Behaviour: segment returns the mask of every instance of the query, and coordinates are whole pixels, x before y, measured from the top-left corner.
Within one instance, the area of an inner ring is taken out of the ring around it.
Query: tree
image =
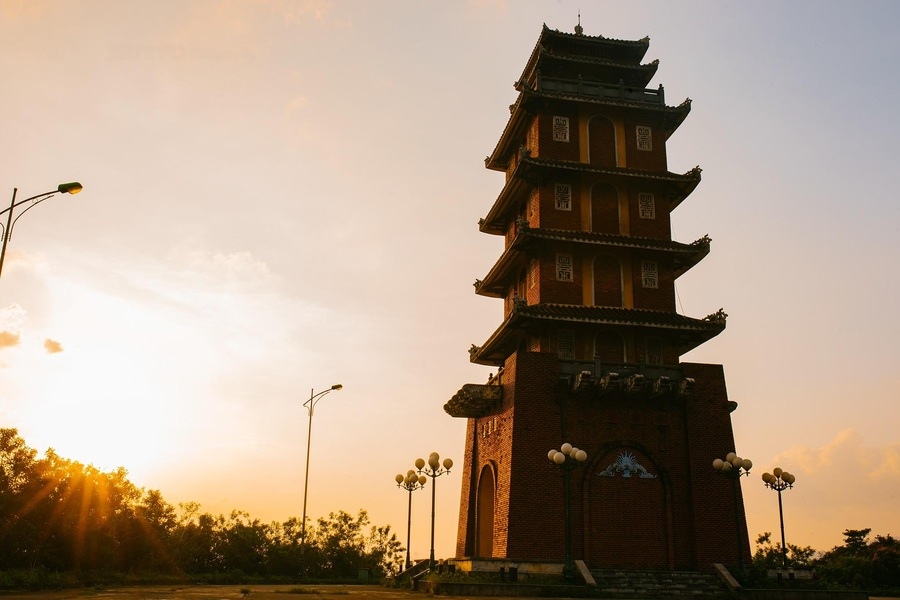
[[[756,540],[756,551],[753,557],[753,567],[761,569],[776,569],[785,566],[784,553],[780,543],[773,543],[771,539],[771,532],[766,532],[759,534]],[[808,546],[802,547],[787,543],[786,567],[791,568],[805,568],[810,567],[817,553],[814,549]]]
[[[876,535],[874,541],[869,542],[870,528],[844,530],[845,542],[822,555],[816,562],[816,567],[822,578],[839,586],[852,589],[864,589],[870,591],[884,590],[890,592],[900,591],[900,543],[890,535],[884,536]]]
[[[0,429],[0,569],[29,569],[29,573],[43,572],[114,573],[136,572],[151,573],[229,574],[261,576],[281,575],[295,577],[301,573],[321,579],[355,579],[360,569],[367,569],[377,577],[393,571],[402,563],[401,546],[389,526],[372,526],[365,510],[360,509],[355,517],[341,510],[317,521],[317,527],[309,528],[305,544],[300,545],[302,526],[298,518],[266,525],[242,511],[233,511],[227,516],[202,513],[198,503],[184,503],[175,508],[166,501],[159,490],[138,488],[129,479],[124,467],[108,472],[60,456],[51,447],[42,458],[12,429]]]

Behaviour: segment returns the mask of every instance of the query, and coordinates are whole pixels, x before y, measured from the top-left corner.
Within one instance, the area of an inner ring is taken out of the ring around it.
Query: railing
[[[538,91],[575,94],[611,100],[618,100],[663,106],[665,102],[663,86],[661,85],[656,89],[649,89],[627,86],[622,83],[616,84],[610,84],[578,79],[567,79],[542,76],[538,73],[537,86]]]

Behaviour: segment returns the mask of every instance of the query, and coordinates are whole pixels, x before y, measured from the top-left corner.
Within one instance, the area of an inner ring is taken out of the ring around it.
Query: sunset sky
[[[466,421],[449,417],[441,407],[465,383],[483,383],[492,369],[469,364],[468,347],[485,341],[502,320],[502,302],[472,292],[503,249],[501,238],[479,233],[477,225],[503,186],[503,175],[483,168],[507,121],[514,86],[544,25],[571,32],[580,16],[586,35],[652,40],[645,61],[661,60],[652,88],[663,83],[668,105],[692,98],[692,114],[668,142],[669,170],[679,173],[701,166],[703,183],[673,214],[673,236],[684,243],[710,234],[712,254],[677,282],[679,311],[697,318],[725,308],[727,330],[682,360],[724,364],[738,453],[755,461],[753,472],[743,483],[751,536],[778,529],[777,499],[759,477],[777,465],[797,475],[796,486],[784,496],[787,542],[826,550],[842,542],[845,527],[900,536],[900,389],[895,378],[900,334],[900,204],[896,176],[900,162],[899,2],[795,0],[595,1],[157,0],[153,2],[0,0],[1,141],[0,192],[21,199],[79,180],[84,192],[53,197],[17,223],[0,279],[0,426],[17,428],[30,446],[107,469],[124,466],[137,486],[159,489],[170,503],[194,501],[213,514],[240,508],[267,522],[301,515],[310,392],[344,384],[318,403],[313,422],[308,515],[365,508],[376,525],[390,524],[405,542],[407,498],[393,478],[433,450],[461,465]],[[462,468],[437,480],[437,556],[453,556]],[[413,497],[413,556],[428,556],[430,490]]]

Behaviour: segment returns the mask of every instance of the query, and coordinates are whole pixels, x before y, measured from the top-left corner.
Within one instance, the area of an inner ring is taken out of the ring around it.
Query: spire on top
[[[576,35],[582,35],[583,33],[583,29],[580,22],[580,10],[579,8],[578,15],[578,22],[575,28],[575,31]]]

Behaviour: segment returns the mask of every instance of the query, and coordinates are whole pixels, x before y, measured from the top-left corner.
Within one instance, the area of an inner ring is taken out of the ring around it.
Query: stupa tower
[[[588,460],[572,474],[572,553],[591,567],[695,569],[713,562],[737,563],[736,533],[742,535],[741,553],[750,559],[742,501],[710,463],[735,448],[730,415],[736,405],[728,401],[722,365],[682,363],[679,357],[725,330],[725,314],[720,310],[704,318],[692,318],[676,312],[675,280],[697,264],[711,250],[708,236],[688,244],[672,241],[670,215],[701,181],[699,167],[682,174],[668,172],[666,142],[690,113],[690,99],[676,106],[666,106],[663,87],[648,88],[659,62],[642,63],[650,40],[627,41],[584,35],[579,24],[574,35],[544,28],[515,88],[518,93],[507,124],[485,165],[505,174],[505,184],[479,225],[483,233],[505,236],[504,251],[484,277],[474,283],[476,294],[503,300],[503,322],[483,343],[470,349],[471,362],[497,367],[485,384],[467,384],[444,405],[449,415],[468,419],[456,557],[490,557],[517,560],[561,560],[565,530],[560,471],[547,458],[548,450],[568,441],[587,452]]]

